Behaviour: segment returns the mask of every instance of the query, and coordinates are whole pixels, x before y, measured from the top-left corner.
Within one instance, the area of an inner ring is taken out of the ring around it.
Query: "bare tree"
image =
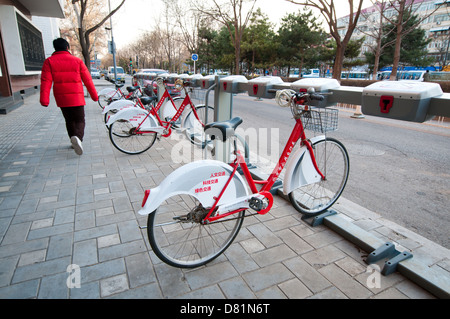
[[[345,50],[357,25],[362,8],[363,0],[347,0],[350,13],[348,17],[349,20],[347,30],[345,35],[341,40],[338,27],[338,18],[336,14],[335,0],[302,0],[304,1],[285,0],[295,4],[303,5],[315,8],[319,10],[329,26],[331,36],[336,40],[336,55],[333,68],[333,78],[340,80]],[[338,5],[342,5],[343,0],[340,0]]]
[[[387,22],[393,25],[396,32],[396,39],[386,45],[391,45],[395,42],[393,65],[390,80],[395,82],[397,75],[397,71],[400,61],[400,54],[402,39],[408,34],[419,27],[420,23],[426,19],[439,9],[440,4],[436,4],[435,8],[426,14],[419,17],[413,25],[407,23],[416,16],[422,1],[416,0],[389,0],[388,7],[395,11],[394,15],[382,14]]]
[[[200,12],[196,10],[192,7],[188,7],[188,5],[185,0],[173,0],[169,1],[165,1],[169,7],[172,17],[176,23],[181,35],[183,42],[187,49],[190,53],[194,53],[198,51],[199,44],[199,40],[198,31],[202,23],[205,19]]]
[[[358,31],[374,39],[374,44],[366,44],[374,54],[374,59],[373,78],[375,78],[379,68],[379,64],[380,58],[384,48],[388,45],[392,44],[384,43],[386,44],[382,45],[382,39],[389,34],[395,30],[392,28],[386,32],[384,23],[385,19],[384,17],[384,13],[387,8],[388,7],[386,3],[389,0],[371,0],[373,10],[361,12],[361,18],[363,18],[370,21],[369,26],[366,25],[362,26],[357,26]],[[375,20],[375,17],[378,17],[378,21]],[[379,14],[375,14],[376,11]]]
[[[84,60],[87,67],[90,68],[91,34],[101,27],[111,16],[117,12],[124,3],[126,1],[124,0],[113,10],[104,16],[95,17],[91,17],[91,19],[87,19],[87,13],[89,9],[93,7],[97,7],[102,4],[101,1],[95,0],[71,0],[72,5],[76,19],[77,38],[79,42],[81,48],[81,52]]]
[[[251,17],[257,0],[230,0],[218,2],[217,0],[212,0],[213,4],[210,8],[203,5],[198,5],[199,1],[194,5],[198,11],[207,16],[208,16],[226,26],[229,32],[235,51],[235,74],[240,74],[240,65],[241,45],[242,37]],[[246,3],[249,3],[248,10],[244,12],[246,8],[244,8]]]

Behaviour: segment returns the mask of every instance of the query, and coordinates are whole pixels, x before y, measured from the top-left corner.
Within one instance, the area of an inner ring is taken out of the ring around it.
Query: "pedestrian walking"
[[[425,82],[429,82],[430,78],[429,70],[426,70],[426,71],[423,77],[424,81]]]
[[[83,83],[86,87],[93,101],[98,101],[98,95],[89,72],[82,60],[74,56],[68,51],[70,47],[68,42],[62,38],[58,38],[53,41],[55,51],[51,56],[44,61],[41,76],[40,101],[41,105],[47,107],[49,103],[50,92],[53,84],[53,92],[58,108],[59,106],[65,119],[67,132],[76,154],[81,155],[83,154],[82,142],[84,137],[85,123],[85,114],[84,109],[85,103]]]

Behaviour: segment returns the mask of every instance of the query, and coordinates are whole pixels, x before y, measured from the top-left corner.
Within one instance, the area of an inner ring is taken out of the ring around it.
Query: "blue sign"
[[[198,61],[198,54],[192,54],[191,59],[194,61]]]

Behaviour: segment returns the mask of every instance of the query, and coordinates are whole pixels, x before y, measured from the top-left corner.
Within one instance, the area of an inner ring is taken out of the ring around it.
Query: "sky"
[[[123,6],[113,17],[113,32],[116,45],[118,49],[122,48],[138,39],[140,34],[147,30],[152,30],[156,25],[164,7],[162,0],[126,0]],[[283,17],[289,13],[296,12],[303,7],[284,0],[257,0],[256,7],[261,8],[262,12],[266,14],[273,23],[279,23]],[[348,14],[348,8],[347,1],[343,0],[339,0],[342,6],[337,5],[337,10],[341,9],[341,12],[338,11],[338,16],[344,16]],[[111,0],[111,9],[121,2],[120,0]],[[321,15],[318,12],[317,16]]]

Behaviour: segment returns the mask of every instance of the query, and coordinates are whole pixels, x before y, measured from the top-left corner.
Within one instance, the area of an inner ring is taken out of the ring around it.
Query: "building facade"
[[[0,114],[5,114],[23,104],[23,95],[32,94],[39,88],[41,70],[44,60],[49,54],[48,42],[46,45],[43,39],[54,39],[57,35],[56,27],[45,28],[44,26],[51,24],[50,18],[64,18],[64,12],[62,2],[55,0],[38,1],[34,0],[0,0]],[[38,22],[33,22],[33,17],[45,17],[48,19],[38,19]]]
[[[435,58],[435,66],[442,67],[450,63],[449,49],[450,41],[450,0],[409,0],[408,7],[412,4],[412,12],[420,17],[421,21],[420,26],[426,32],[426,36],[432,40],[428,46],[428,54]],[[380,2],[363,10],[360,16],[357,27],[352,36],[353,39],[359,39],[365,36],[365,41],[361,49],[361,57],[375,46],[376,41],[375,36],[380,24],[380,7]],[[349,16],[338,19],[339,34],[344,37],[348,27]],[[397,11],[393,8],[385,8],[384,15],[389,18],[397,14]]]

